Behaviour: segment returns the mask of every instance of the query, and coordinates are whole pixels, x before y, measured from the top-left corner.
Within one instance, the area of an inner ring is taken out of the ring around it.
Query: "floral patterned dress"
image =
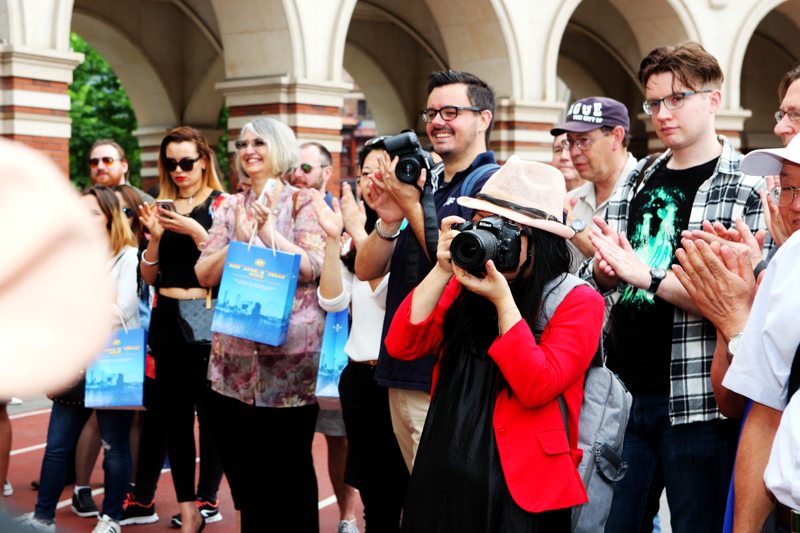
[[[321,272],[325,252],[326,234],[319,225],[309,191],[297,189],[285,183],[276,207],[278,214],[273,220],[275,231],[305,251],[311,263],[314,279],[306,283],[298,283],[290,319],[286,344],[276,347],[218,333],[213,336],[208,374],[212,390],[226,396],[260,407],[296,407],[316,403],[315,388],[326,313],[320,308],[316,294],[317,278]],[[235,215],[237,206],[243,203],[246,211],[257,198],[251,190],[246,193],[229,196],[219,207],[204,250],[199,261],[236,240]],[[265,247],[264,243],[256,236],[254,246]]]

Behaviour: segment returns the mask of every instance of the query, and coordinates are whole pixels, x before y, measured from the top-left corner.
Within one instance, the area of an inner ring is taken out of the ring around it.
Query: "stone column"
[[[72,82],[72,72],[83,60],[83,54],[51,50],[43,51],[0,44],[0,96],[2,100],[0,111],[0,136],[21,142],[48,155],[65,174],[69,176],[69,139],[71,135],[71,121],[69,114],[71,104],[67,86]]]
[[[495,155],[498,162],[503,163],[512,155],[516,155],[522,159],[549,163],[552,159],[552,137],[549,130],[562,120],[564,109],[566,104],[561,102],[523,102],[505,98],[499,100],[489,148],[495,151]]]
[[[345,82],[323,82],[295,79],[288,76],[267,76],[265,77],[227,80],[215,85],[226,96],[226,102],[230,109],[228,150],[231,156],[231,188],[239,181],[234,168],[235,152],[234,142],[238,137],[241,127],[248,122],[262,116],[270,116],[288,125],[295,133],[300,144],[311,141],[319,142],[332,153],[334,173],[328,184],[328,190],[339,196],[340,158],[342,150],[342,120],[340,114],[345,94],[352,90],[352,84]]]

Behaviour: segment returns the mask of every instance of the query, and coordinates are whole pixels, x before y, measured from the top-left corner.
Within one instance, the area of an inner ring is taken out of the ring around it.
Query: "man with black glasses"
[[[306,142],[300,147],[301,163],[291,177],[291,184],[299,189],[310,188],[316,189],[323,193],[325,201],[331,209],[334,196],[327,190],[328,183],[333,174],[333,161],[330,152],[322,144],[315,142]]]
[[[595,249],[588,237],[590,230],[597,227],[592,220],[594,216],[604,218],[609,199],[625,180],[637,164],[637,159],[627,151],[630,140],[630,123],[627,109],[623,104],[610,98],[592,97],[575,102],[570,106],[565,123],[554,128],[550,132],[555,138],[566,133],[566,137],[562,142],[562,149],[569,151],[574,169],[586,183],[569,193],[570,207],[566,222],[576,233],[570,241],[583,255],[583,260],[594,255]]]
[[[599,253],[583,265],[579,275],[596,285],[611,305],[606,343],[607,366],[621,377],[634,397],[624,442],[623,459],[630,465],[626,477],[617,484],[606,530],[616,533],[651,531],[661,493],[665,487],[672,511],[672,528],[674,532],[721,531],[740,421],[723,418],[716,404],[710,375],[717,337],[714,326],[704,318],[671,269],[683,230],[702,229],[703,220],[717,221],[728,226],[740,216],[754,232],[764,227],[759,190],[766,185],[762,177],[743,176],[738,167],[742,156],[714,128],[715,115],[721,104],[723,75],[717,60],[695,42],[655,49],[642,61],[638,75],[647,96],[643,106],[667,151],[653,161],[643,159],[610,200],[605,220],[594,218],[600,230],[589,237]],[[773,245],[768,239],[765,252]],[[753,266],[761,260],[753,257]]]
[[[155,201],[153,197],[128,183],[129,163],[124,149],[117,143],[110,139],[101,139],[94,143],[89,155],[90,177],[92,185],[102,184],[110,188],[119,185],[128,185],[134,188],[144,202],[151,204]]]
[[[423,279],[433,266],[426,252],[424,214],[419,192],[430,178],[438,228],[445,217],[455,214],[469,220],[472,213],[459,207],[455,200],[460,196],[475,196],[486,181],[498,168],[492,151],[487,151],[496,106],[494,89],[473,74],[464,72],[444,71],[433,73],[429,78],[427,107],[421,113],[429,137],[442,162],[433,167],[428,177],[424,171],[415,187],[399,181],[394,172],[395,162],[383,161],[382,167],[385,172],[376,173],[369,193],[376,195],[376,209],[380,219],[356,256],[356,273],[360,280],[374,280],[390,272],[382,339],[386,336],[393,315],[411,288],[406,279],[406,267],[413,269],[411,258],[417,257],[416,276],[410,277],[417,282]],[[396,360],[390,357],[381,341],[381,351],[375,373],[376,382],[389,388],[389,403],[394,431],[410,472],[430,401],[431,382],[435,355],[409,362]],[[409,254],[410,239],[417,239],[419,254]],[[408,228],[403,223],[404,219],[408,221]]]

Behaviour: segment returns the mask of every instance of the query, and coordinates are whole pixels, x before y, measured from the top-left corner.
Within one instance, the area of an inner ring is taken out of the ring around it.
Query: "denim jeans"
[[[92,413],[92,409],[54,402],[49,423],[46,448],[41,470],[38,497],[34,515],[37,519],[53,521],[58,501],[65,486],[70,467],[71,453],[75,448],[83,427]],[[130,448],[130,432],[133,415],[133,411],[113,410],[97,410],[97,416],[101,437],[108,446],[105,450],[103,464],[105,493],[102,513],[117,521],[121,519],[132,467]]]
[[[605,531],[611,533],[645,533],[653,530],[653,521],[658,511],[660,495],[665,487],[671,515],[673,533],[702,532],[722,532],[728,490],[741,422],[738,418],[677,425],[670,424],[668,409],[669,395],[634,394],[630,419],[625,434],[623,458],[629,465],[625,478],[616,484],[610,514]]]

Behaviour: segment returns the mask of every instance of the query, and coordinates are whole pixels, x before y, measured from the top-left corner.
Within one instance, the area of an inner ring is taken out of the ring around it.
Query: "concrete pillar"
[[[506,162],[511,155],[516,155],[525,160],[548,162],[552,161],[552,138],[550,131],[562,118],[566,103],[560,102],[516,102],[511,99],[500,99],[497,106],[495,122],[490,141],[490,149],[494,150],[498,162]]]
[[[71,135],[70,100],[67,87],[72,81],[73,69],[83,61],[83,54],[64,51],[19,49],[9,45],[0,45],[0,120],[0,136],[21,142],[48,155],[65,174],[69,176],[69,139]]]
[[[270,116],[290,126],[295,133],[300,144],[311,141],[319,142],[329,150],[333,157],[334,174],[327,188],[338,197],[340,172],[340,160],[342,149],[342,120],[340,114],[345,95],[352,90],[352,84],[347,82],[315,82],[294,79],[287,76],[267,76],[256,78],[226,80],[215,85],[225,96],[230,112],[228,123],[229,133],[228,150],[231,155],[231,188],[238,182],[234,167],[235,153],[234,141],[238,138],[241,127],[248,122],[262,116]]]

